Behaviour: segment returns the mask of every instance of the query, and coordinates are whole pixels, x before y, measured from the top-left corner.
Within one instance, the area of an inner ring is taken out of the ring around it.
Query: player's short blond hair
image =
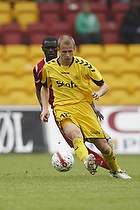
[[[75,42],[73,38],[71,36],[67,35],[62,35],[58,40],[58,48],[60,48],[60,46],[62,43],[66,45],[68,45],[72,43],[74,48],[75,44]]]

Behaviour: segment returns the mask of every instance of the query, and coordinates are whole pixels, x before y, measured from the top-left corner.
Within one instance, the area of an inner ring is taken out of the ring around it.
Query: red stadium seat
[[[14,44],[23,44],[23,37],[21,33],[15,32],[13,33],[9,33],[8,35],[8,33],[3,36],[3,42],[5,45]]]
[[[29,38],[30,36],[30,35],[34,34],[47,33],[48,27],[46,26],[48,25],[43,22],[39,22],[41,23],[28,24],[26,34]]]
[[[113,17],[115,21],[119,21],[119,19],[121,23],[122,18],[126,13],[129,9],[130,7],[130,3],[117,2],[113,2],[112,5],[111,11],[112,17]]]
[[[124,13],[128,11],[130,7],[130,3],[116,2],[112,2],[112,8],[113,12],[115,12],[116,14],[116,12],[120,13],[123,12]]]
[[[107,15],[104,13],[97,13],[96,15],[100,23],[101,24],[107,21]]]
[[[65,14],[68,13],[79,13],[77,12],[81,11],[82,8],[80,7],[82,6],[80,2],[76,2],[78,3],[64,3],[63,6],[63,11]]]
[[[111,32],[106,32],[102,33],[103,39],[103,43],[106,44],[120,43],[120,34],[116,32],[113,32],[109,31]]]
[[[20,24],[15,22],[9,22],[11,23],[3,24],[2,24],[1,28],[1,32],[4,33],[18,32],[21,32],[22,31],[21,28]]]
[[[51,32],[50,28],[46,27],[49,26],[43,22],[38,23],[30,24],[29,24],[27,28],[26,35],[27,39],[29,44],[41,44],[43,39],[44,39],[45,36],[50,35],[49,33],[51,33]]]
[[[43,2],[43,1],[39,3],[39,9],[41,19],[42,17],[45,13],[59,13],[59,12],[61,8],[60,9],[60,4],[57,2]]]
[[[118,14],[114,14],[114,19],[116,23],[117,24],[121,27],[122,22],[125,14],[123,13],[116,13]]]
[[[101,13],[106,14],[108,9],[107,6],[106,2],[100,2],[92,1],[91,4],[91,8],[93,13],[97,14]]]
[[[57,13],[51,12],[53,13],[46,13],[42,14],[41,19],[41,21],[45,22],[48,26],[48,23],[53,23],[57,21],[60,21],[60,15]],[[50,24],[49,25],[50,27]]]
[[[31,34],[29,38],[29,43],[32,44],[41,44],[43,40],[48,34],[44,33],[34,33],[36,34]]]
[[[22,32],[20,24],[14,22],[10,22],[12,23],[4,24],[1,26],[1,30],[3,42],[3,44],[22,44],[23,42],[23,32]]]
[[[101,29],[101,33],[103,37],[103,43],[105,44],[120,43],[120,35],[119,31],[120,29],[119,25],[112,22],[102,22]]]
[[[119,33],[120,27],[119,25],[114,22],[106,21],[102,21],[101,26],[101,33],[110,32],[112,32]]]
[[[72,34],[71,27],[66,21],[59,21],[61,22],[57,22],[53,23],[52,28],[52,35],[55,36],[56,34],[60,34],[65,35],[63,34],[71,35]]]

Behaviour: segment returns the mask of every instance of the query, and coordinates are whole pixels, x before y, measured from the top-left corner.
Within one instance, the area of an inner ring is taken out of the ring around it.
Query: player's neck
[[[72,60],[67,60],[63,61],[60,57],[58,60],[58,61],[60,65],[65,66],[70,66],[72,64],[73,60],[73,57]]]

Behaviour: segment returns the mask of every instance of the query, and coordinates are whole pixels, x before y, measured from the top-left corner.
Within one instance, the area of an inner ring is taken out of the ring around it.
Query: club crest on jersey
[[[76,87],[78,86],[74,84],[72,80],[70,83],[65,83],[62,81],[56,81],[56,82],[58,85],[58,87],[66,86],[72,88]]]

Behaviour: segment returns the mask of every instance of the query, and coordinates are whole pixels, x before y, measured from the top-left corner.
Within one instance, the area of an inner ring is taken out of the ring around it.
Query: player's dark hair
[[[47,41],[56,41],[56,42],[58,46],[58,40],[53,36],[48,36],[44,38],[42,42],[43,47],[44,46],[44,42]]]

